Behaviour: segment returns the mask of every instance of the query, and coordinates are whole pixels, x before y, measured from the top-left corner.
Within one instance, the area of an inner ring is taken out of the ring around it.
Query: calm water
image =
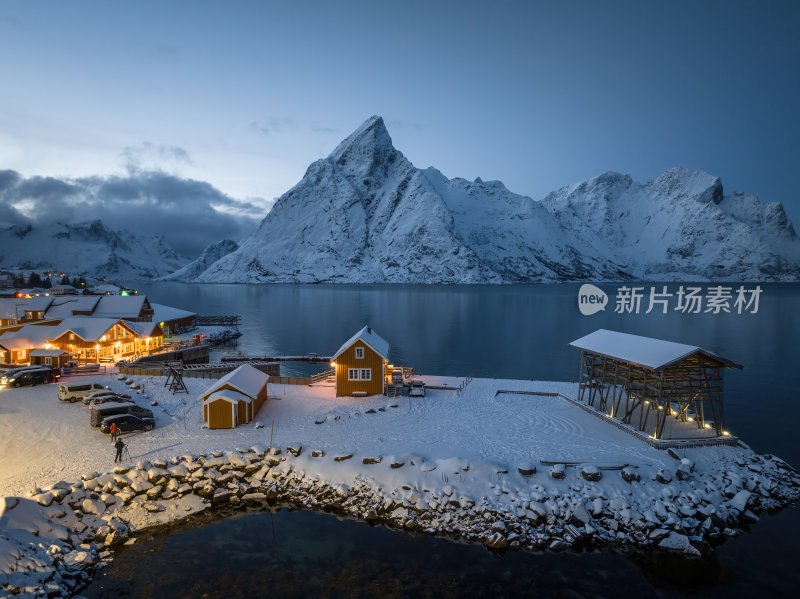
[[[158,284],[137,284],[152,300],[208,314],[241,314],[244,335],[234,349],[246,353],[329,354],[367,322],[389,341],[391,360],[424,373],[560,380],[575,380],[580,356],[565,344],[600,327],[700,345],[744,365],[744,370],[726,372],[725,426],[759,451],[774,453],[797,465],[800,454],[793,432],[799,420],[792,411],[799,396],[794,385],[800,341],[800,285],[764,285],[758,314],[615,314],[611,309],[586,318],[577,311],[577,285],[543,285],[494,287],[392,286],[251,286]],[[92,584],[90,597],[119,596],[128,588],[131,596],[240,596],[273,592],[278,596],[443,596],[522,595],[615,597],[620,596],[794,596],[800,587],[800,570],[791,566],[800,554],[798,509],[791,509],[771,517],[765,516],[752,533],[723,545],[708,559],[688,561],[661,553],[626,557],[607,552],[578,555],[507,555],[499,559],[484,550],[437,539],[411,536],[323,515],[297,513],[259,514],[221,521],[159,537],[120,552],[110,573]],[[154,586],[142,586],[161,559],[167,571]],[[283,369],[288,374],[305,374],[303,365]],[[603,285],[613,300],[617,285]]]

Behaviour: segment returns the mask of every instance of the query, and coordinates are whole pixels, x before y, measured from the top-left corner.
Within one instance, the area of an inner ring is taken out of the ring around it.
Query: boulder
[[[506,538],[501,533],[497,532],[489,536],[484,540],[484,543],[488,548],[496,550],[502,550],[508,548],[508,542]]]
[[[662,538],[658,545],[660,548],[672,551],[678,551],[683,552],[690,543],[689,538],[685,535],[678,533],[674,531],[670,531],[666,537]]]
[[[533,463],[525,462],[518,465],[518,471],[521,475],[526,476],[531,476],[536,473],[536,467]]]
[[[624,467],[621,471],[621,476],[624,481],[631,483],[635,481],[640,481],[641,477],[637,470],[633,468],[629,467]]]
[[[581,475],[584,480],[591,482],[596,482],[601,480],[602,476],[601,472],[596,467],[591,465],[588,465],[581,468]]]
[[[550,476],[554,479],[558,479],[560,480],[566,478],[566,468],[564,464],[554,464],[551,468],[550,472]]]
[[[672,482],[672,475],[667,471],[663,469],[659,469],[655,477],[655,480],[660,483],[665,484]]]
[[[81,504],[81,511],[86,514],[99,515],[103,514],[106,509],[105,503],[99,500],[89,499],[85,499]]]
[[[390,464],[390,468],[395,469],[402,468],[405,464],[405,462],[401,461],[392,461]]]
[[[349,454],[341,454],[337,455],[334,457],[334,461],[339,462],[347,460],[352,458],[353,454],[351,453]]]
[[[287,453],[288,453],[296,457],[297,457],[301,454],[302,450],[302,445],[298,444],[294,444],[296,445],[287,445],[286,449]]]
[[[375,456],[373,457],[367,457],[363,458],[362,463],[366,465],[377,464],[381,462],[382,458],[379,456]]]

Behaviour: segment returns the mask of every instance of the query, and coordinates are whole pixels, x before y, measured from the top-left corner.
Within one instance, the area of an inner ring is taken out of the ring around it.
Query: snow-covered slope
[[[185,282],[192,281],[212,264],[224,256],[238,249],[238,244],[232,240],[224,239],[224,240],[208,245],[203,251],[199,257],[172,273],[161,277],[160,280],[184,281]]]
[[[496,182],[449,180],[436,170],[418,170],[393,145],[381,117],[371,117],[327,157],[312,164],[301,181],[279,199],[255,232],[243,241],[239,249],[214,263],[197,280],[219,282],[355,282],[484,283],[614,277],[624,276],[606,250],[596,251],[584,240],[574,237],[535,201],[512,193]]]
[[[49,269],[66,272],[70,275],[111,276],[126,278],[149,278],[176,270],[188,261],[185,257],[179,256],[163,237],[157,236],[138,235],[128,231],[115,231],[110,229],[100,220],[74,224],[55,224],[38,227],[30,226],[25,227],[15,226],[0,230],[0,266],[6,268],[40,270]]]
[[[677,167],[642,185],[632,180],[629,176],[610,172],[573,186],[565,187],[548,195],[542,203],[563,226],[569,226],[580,235],[596,235],[613,248],[634,277],[650,279],[668,278],[714,280],[796,280],[800,275],[800,243],[780,203],[764,203],[754,196],[738,193],[724,195],[721,180],[705,172]]]
[[[208,282],[365,282],[469,283],[680,278],[708,279],[795,280],[800,277],[800,244],[780,204],[765,204],[754,197],[736,193],[725,197],[720,180],[702,171],[676,168],[641,186],[626,175],[610,173],[553,192],[540,202],[512,193],[499,181],[449,179],[435,169],[419,170],[395,149],[381,117],[372,116],[325,158],[314,162],[297,185],[280,197],[254,233],[244,239],[239,248],[213,263],[195,279]]]

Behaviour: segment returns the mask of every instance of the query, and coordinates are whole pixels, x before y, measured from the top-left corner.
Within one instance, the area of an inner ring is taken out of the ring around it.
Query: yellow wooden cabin
[[[336,374],[336,396],[357,395],[370,395],[383,394],[388,360],[389,344],[369,327],[365,326],[345,343],[341,347],[333,357],[332,365]]]
[[[269,375],[249,365],[245,364],[219,379],[196,399],[203,402],[203,421],[208,423],[208,429],[224,429],[233,428],[240,424],[246,424],[253,420],[267,399],[267,391]]]

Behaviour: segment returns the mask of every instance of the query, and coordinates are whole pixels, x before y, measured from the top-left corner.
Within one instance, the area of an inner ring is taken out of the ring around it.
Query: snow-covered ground
[[[654,448],[561,397],[517,394],[513,391],[556,392],[573,398],[577,389],[574,383],[422,376],[428,384],[452,389],[429,389],[424,398],[394,397],[336,398],[332,383],[310,386],[269,385],[269,399],[253,423],[230,430],[203,429],[198,396],[212,381],[187,378],[189,394],[171,395],[161,377],[132,377],[145,391],[134,395],[142,406],[155,400],[156,430],[125,435],[131,458],[113,475],[98,475],[112,470],[114,451],[108,437],[89,425],[89,408],[58,401],[56,384],[0,391],[0,495],[35,498],[0,500],[0,583],[16,589],[56,582],[49,564],[56,563],[72,589],[79,588],[80,569],[111,557],[104,549],[117,545],[107,527],[120,529],[120,536],[218,504],[249,505],[272,498],[296,502],[313,509],[338,509],[357,517],[428,532],[451,534],[497,548],[563,548],[581,540],[660,547],[695,555],[704,541],[738,534],[737,527],[757,521],[756,510],[783,506],[799,495],[799,475],[780,460],[742,447],[711,447],[681,450],[678,457]],[[93,379],[119,391],[129,391],[128,384],[111,375]],[[52,555],[65,550],[76,563],[66,567]],[[7,577],[21,569],[39,572],[21,581]],[[265,455],[272,434],[272,445],[284,451]],[[39,542],[29,535],[38,530]]]
[[[494,397],[499,388],[575,394],[575,384],[563,383],[475,379],[460,394],[456,390],[462,378],[423,376],[427,384],[452,386],[453,391],[428,389],[425,398],[396,397],[336,398],[332,384],[313,386],[269,385],[269,400],[256,419],[264,428],[246,425],[230,430],[209,430],[202,427],[200,402],[195,399],[211,382],[203,379],[184,379],[190,394],[171,395],[160,377],[130,377],[144,387],[145,395],[133,394],[138,404],[153,408],[157,426],[153,432],[131,434],[126,438],[132,460],[166,459],[179,455],[269,444],[269,435],[274,421],[274,445],[297,443],[331,452],[349,452],[364,456],[414,454],[431,461],[443,458],[487,460],[515,471],[517,463],[544,460],[631,462],[633,455],[642,462],[661,465],[671,458],[557,397],[504,394]],[[0,455],[4,465],[0,474],[0,495],[18,495],[60,480],[78,480],[83,473],[111,468],[114,452],[108,437],[89,425],[89,407],[58,401],[56,385],[0,390]],[[127,385],[112,375],[91,378],[119,392],[131,392]],[[159,406],[149,406],[154,398]]]

